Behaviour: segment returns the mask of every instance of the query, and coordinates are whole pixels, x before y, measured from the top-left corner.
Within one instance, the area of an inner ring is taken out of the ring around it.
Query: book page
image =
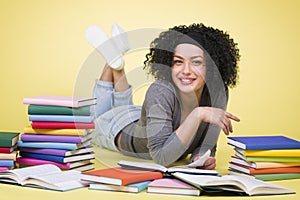
[[[145,162],[135,162],[122,160],[117,163],[122,167],[128,169],[139,169],[154,170],[162,172],[166,172],[167,170],[167,168],[161,165],[155,163]]]
[[[29,167],[16,169],[3,172],[0,173],[0,179],[3,178],[10,178],[14,180],[18,183],[21,184],[21,182],[27,178],[28,176],[35,175],[37,176],[51,174],[56,173],[62,171],[57,166],[49,164],[47,164],[43,165],[33,166]]]
[[[74,170],[69,170],[67,171],[59,172],[42,176],[33,175],[28,177],[23,183],[27,186],[33,186],[57,190],[61,190],[61,191],[73,189],[83,187],[87,185],[87,182],[81,181],[81,172]]]

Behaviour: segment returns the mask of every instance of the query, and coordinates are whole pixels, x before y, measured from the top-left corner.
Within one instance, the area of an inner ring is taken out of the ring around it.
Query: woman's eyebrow
[[[204,57],[200,55],[196,55],[196,56],[189,57],[192,59],[199,58],[197,57],[203,58],[204,58]],[[177,57],[182,59],[185,58],[179,55],[174,55],[174,57]]]

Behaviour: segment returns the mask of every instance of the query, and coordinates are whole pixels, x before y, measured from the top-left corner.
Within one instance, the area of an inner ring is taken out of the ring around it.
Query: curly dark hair
[[[240,58],[238,46],[227,33],[215,28],[208,27],[201,23],[196,25],[195,23],[188,26],[184,25],[176,26],[168,30],[161,33],[158,38],[153,40],[150,45],[150,52],[146,55],[146,59],[144,62],[144,69],[148,70],[148,74],[153,75],[155,79],[162,80],[164,79],[171,80],[170,70],[173,62],[174,50],[175,48],[180,42],[184,36],[190,38],[197,43],[202,49],[212,60],[217,67],[225,86],[230,87],[236,86],[238,78],[238,62]],[[208,62],[207,64],[209,68]]]

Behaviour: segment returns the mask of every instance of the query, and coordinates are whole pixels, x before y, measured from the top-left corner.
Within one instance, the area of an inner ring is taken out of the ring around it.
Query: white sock
[[[107,35],[100,27],[96,26],[90,26],[86,31],[86,37],[89,43],[102,54],[106,61],[112,68],[117,69],[122,69],[123,67],[123,60],[122,53],[118,47],[117,47],[112,39],[109,39]]]
[[[130,49],[130,45],[128,41],[128,36],[126,32],[116,23],[113,23],[111,32],[112,38],[114,42],[119,49],[122,53],[123,54]]]

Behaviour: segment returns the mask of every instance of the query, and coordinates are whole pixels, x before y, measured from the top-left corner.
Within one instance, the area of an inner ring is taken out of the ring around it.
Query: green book
[[[257,157],[255,156],[251,157],[247,156],[246,159],[249,162],[300,162],[300,157]]]
[[[0,132],[0,147],[4,147],[4,148],[8,147],[12,147],[16,144],[19,139],[19,132]]]
[[[256,178],[264,181],[271,181],[282,180],[295,179],[299,179],[300,177],[300,173],[283,173],[281,174],[262,174],[252,175]]]
[[[85,116],[89,116],[90,114],[90,106],[86,106],[77,108],[66,107],[62,106],[53,106],[35,105],[29,105],[28,108],[28,114],[32,114],[55,115],[66,115]]]

